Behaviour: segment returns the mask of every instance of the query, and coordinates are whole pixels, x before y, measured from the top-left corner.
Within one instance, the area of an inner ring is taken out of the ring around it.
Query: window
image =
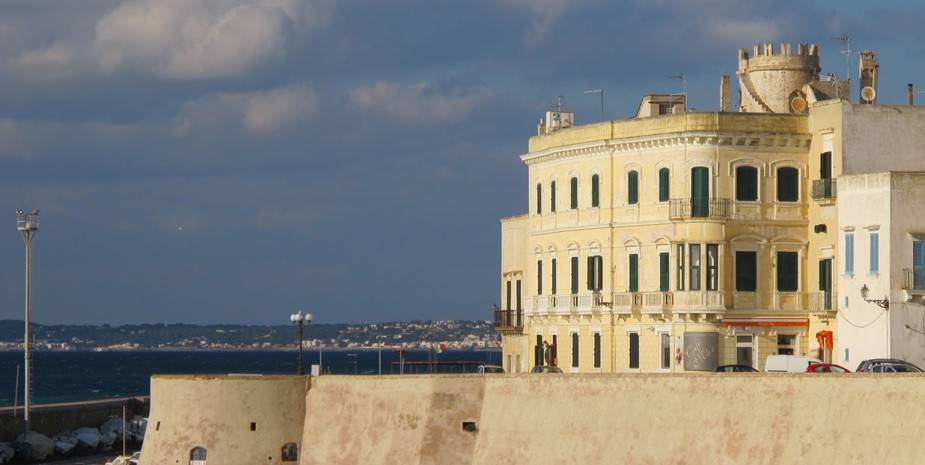
[[[507,311],[512,309],[511,305],[512,301],[512,283],[509,279],[507,282],[506,280],[506,307]]]
[[[597,333],[593,333],[593,368],[601,368],[601,334],[596,332]]]
[[[521,291],[522,287],[521,284],[521,280],[517,279],[519,280],[516,280],[516,309],[518,310],[522,309],[521,295]]]
[[[552,181],[551,183],[550,190],[550,211],[552,212],[556,212],[556,181]]]
[[[578,275],[579,261],[578,257],[571,257],[571,294],[578,294]]]
[[[795,355],[797,346],[796,342],[797,336],[793,334],[778,334],[777,338],[778,352],[779,355]]]
[[[736,192],[736,201],[758,201],[758,172],[757,168],[750,166],[740,166],[735,169]]]
[[[592,189],[591,206],[594,207],[599,207],[599,183],[600,177],[596,174],[591,177],[591,191]]]
[[[629,369],[639,369],[639,334],[635,332],[631,332],[629,335]]]
[[[287,443],[282,446],[281,456],[282,462],[294,462],[298,460],[298,445],[295,443]]]
[[[541,184],[537,184],[536,187],[536,214],[542,214],[542,188]]]
[[[670,197],[670,172],[668,168],[662,168],[658,170],[659,188],[659,202],[667,202]]]
[[[603,272],[603,256],[592,256],[587,258],[587,290],[598,291],[602,290]]]
[[[685,276],[685,244],[677,244],[677,288],[679,291],[684,290]]]
[[[709,217],[710,205],[710,188],[709,183],[710,175],[709,168],[700,166],[702,167],[693,167],[691,171],[691,217]]]
[[[845,233],[845,267],[844,272],[848,275],[853,275],[854,271],[854,233]]]
[[[627,175],[627,204],[632,205],[638,204],[638,171],[630,171]]]
[[[665,292],[669,290],[669,252],[663,252],[659,254],[659,291]]]
[[[754,354],[753,339],[753,335],[736,335],[736,364],[754,367],[753,354]]]
[[[798,252],[777,252],[777,290],[781,292],[795,292],[798,288]]]
[[[572,368],[579,368],[579,335],[576,331],[571,334],[571,348]]]
[[[570,179],[570,208],[574,210],[578,208],[578,177],[574,177]]]
[[[628,292],[638,292],[638,269],[639,265],[638,258],[639,258],[638,254],[630,254],[628,258],[629,258],[629,273]]]
[[[207,458],[207,449],[200,447],[196,447],[191,450],[190,455],[190,465],[205,465]]]
[[[542,335],[538,334],[536,336],[536,343],[534,349],[534,355],[535,359],[534,366],[542,366],[544,363],[544,351]]]
[[[707,244],[706,248],[707,256],[707,290],[714,291],[718,289],[718,244]]]
[[[700,290],[700,269],[701,263],[700,248],[701,248],[699,244],[690,244],[690,290],[695,291]]]
[[[735,275],[736,291],[743,292],[755,292],[757,280],[757,253],[753,251],[737,251],[735,254]]]
[[[537,260],[537,295],[542,295],[542,287],[543,281],[542,277],[543,265],[542,260]]]
[[[824,259],[819,261],[819,290],[823,292],[823,305],[825,310],[833,310],[832,281],[832,259]]]
[[[250,431],[256,431],[257,427],[256,422],[251,422],[250,425]]]
[[[870,232],[870,261],[869,272],[872,274],[877,274],[879,271],[879,232]]]
[[[670,335],[666,333],[662,333],[660,336],[660,355],[661,363],[660,367],[663,369],[671,369],[671,354],[670,339]]]
[[[777,169],[777,200],[783,202],[795,202],[799,200],[799,187],[798,185],[799,173],[798,169],[790,167],[782,167]]]
[[[557,291],[557,261],[554,257],[551,261],[551,295],[556,295]]]
[[[921,240],[913,240],[913,273],[912,282],[914,290],[920,290],[925,289],[925,241]]]

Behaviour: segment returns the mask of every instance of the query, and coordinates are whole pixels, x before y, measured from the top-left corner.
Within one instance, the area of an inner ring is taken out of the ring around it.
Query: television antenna
[[[686,78],[685,74],[681,73],[677,74],[679,75],[675,75],[668,77],[671,79],[677,79],[681,81],[681,85],[682,89],[681,94],[686,96]]]
[[[833,38],[844,43],[844,49],[839,53],[845,55],[846,69],[846,80],[850,82],[850,59],[851,55],[850,40],[850,36],[846,33],[840,36]]]
[[[605,121],[604,112],[604,97],[605,89],[593,89],[584,91],[584,94],[596,94],[594,93],[600,94],[600,103],[601,117],[601,121]]]

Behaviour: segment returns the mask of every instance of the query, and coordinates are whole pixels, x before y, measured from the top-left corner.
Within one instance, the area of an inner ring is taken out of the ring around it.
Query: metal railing
[[[809,313],[829,313],[837,311],[837,298],[835,293],[831,291],[820,291],[809,293],[808,298]]]
[[[694,218],[726,219],[732,217],[732,203],[730,199],[722,198],[684,198],[680,199],[671,199],[669,205],[669,218],[673,220],[680,220]]]
[[[907,268],[903,270],[903,279],[902,290],[911,291],[925,291],[925,269],[919,268]]]
[[[812,181],[812,190],[811,195],[813,200],[834,199],[837,197],[837,179],[818,179]]]
[[[515,331],[523,329],[523,310],[500,310],[493,310],[493,319],[496,330],[507,331]]]

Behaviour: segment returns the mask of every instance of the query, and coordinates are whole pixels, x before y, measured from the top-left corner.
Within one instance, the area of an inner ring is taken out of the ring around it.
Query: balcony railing
[[[819,179],[813,180],[812,187],[812,191],[811,195],[814,200],[822,200],[835,199],[837,196],[837,186],[836,179]]]
[[[925,292],[925,269],[919,268],[911,269],[907,268],[903,270],[903,282],[902,289],[906,291],[910,291]]]
[[[674,302],[674,295],[672,292],[664,291],[658,292],[649,292],[643,294],[643,312],[652,312],[659,313],[670,309]]]
[[[731,217],[732,213],[732,204],[730,199],[720,198],[684,198],[682,199],[671,199],[669,206],[669,217],[673,220],[696,219],[697,218],[726,219]]]
[[[808,302],[809,312],[817,314],[824,313],[833,313],[837,311],[837,298],[835,293],[831,291],[819,291],[809,293],[808,298]]]
[[[523,310],[500,310],[493,310],[493,320],[496,329],[500,331],[520,331],[523,327]]]

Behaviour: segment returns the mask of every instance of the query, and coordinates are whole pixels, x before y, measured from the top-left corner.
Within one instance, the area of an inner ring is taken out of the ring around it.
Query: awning
[[[727,318],[722,321],[722,326],[729,327],[804,327],[808,326],[808,320],[802,319],[743,319]]]
[[[819,342],[820,346],[824,346],[828,350],[832,350],[834,346],[834,340],[833,331],[823,330],[816,333],[816,337],[818,342]]]

